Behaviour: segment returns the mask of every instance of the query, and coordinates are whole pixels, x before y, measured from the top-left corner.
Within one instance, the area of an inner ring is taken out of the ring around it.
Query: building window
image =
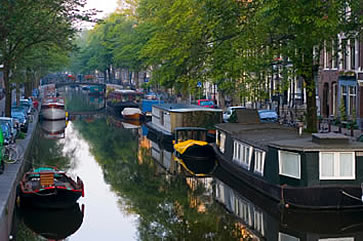
[[[265,156],[266,152],[260,150],[256,150],[254,151],[255,159],[255,163],[254,172],[263,176],[264,174],[264,170]]]
[[[225,133],[221,132],[217,130],[216,133],[216,144],[221,152],[224,153],[225,151],[225,143],[226,137]]]
[[[345,106],[346,114],[351,116],[356,110],[356,86],[341,86],[342,99],[344,106]]]
[[[320,180],[337,180],[335,179],[342,180],[355,180],[355,158],[354,152],[319,152],[319,176]]]
[[[283,151],[278,150],[280,151],[278,152],[279,158],[279,174],[281,175],[299,179],[301,178],[301,158],[300,154],[291,152]]]
[[[233,157],[233,161],[237,163],[239,165],[247,169],[250,169],[250,165],[252,156],[253,147],[242,143],[237,141],[234,141]]]
[[[281,233],[279,232],[278,240],[281,241],[299,241],[300,239],[290,235],[283,233]]]

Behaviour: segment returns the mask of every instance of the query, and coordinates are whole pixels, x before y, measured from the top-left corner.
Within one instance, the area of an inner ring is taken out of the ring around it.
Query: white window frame
[[[233,155],[232,160],[238,164],[239,165],[249,170],[251,165],[251,161],[252,157],[253,147],[243,143],[236,140],[234,140],[233,145]],[[247,155],[247,149],[249,149],[248,157]]]
[[[322,180],[355,180],[356,178],[356,167],[355,152],[319,152],[319,179]],[[352,156],[352,165],[353,163],[352,169],[353,175],[351,176],[339,176],[340,168],[340,154],[342,153],[351,154]],[[322,174],[322,153],[331,154],[335,155],[334,156],[333,162],[334,167],[333,172],[334,170],[334,176],[326,177],[324,177],[320,174]]]
[[[219,149],[223,154],[225,151],[225,146],[226,138],[226,134],[224,132],[220,132],[219,135],[220,140],[219,141]]]
[[[255,149],[254,153],[255,159],[254,168],[254,172],[263,176],[264,174],[264,168],[266,152],[258,149]]]
[[[353,237],[343,237],[341,238],[329,238],[317,239],[320,241],[353,241],[356,239]]]
[[[278,150],[279,167],[279,175],[290,177],[290,178],[301,179],[301,155],[299,153],[286,151]],[[295,176],[290,174],[284,173],[282,173],[282,165],[281,154],[283,153],[287,153],[296,155],[298,158],[298,164],[299,168],[298,172],[298,176]]]
[[[278,237],[278,241],[300,241],[300,238],[295,237],[284,233],[279,232]]]

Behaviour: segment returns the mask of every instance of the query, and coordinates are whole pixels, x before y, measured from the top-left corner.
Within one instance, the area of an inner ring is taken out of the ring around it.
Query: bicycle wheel
[[[2,174],[3,173],[5,168],[4,161],[2,160],[0,160],[0,174]]]

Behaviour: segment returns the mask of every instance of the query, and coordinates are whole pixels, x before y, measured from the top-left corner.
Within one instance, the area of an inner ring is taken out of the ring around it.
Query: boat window
[[[350,180],[355,179],[355,161],[354,156],[355,158],[354,152],[319,152],[319,174],[320,180],[327,180],[338,179],[345,180],[349,179]]]
[[[301,159],[300,154],[292,152],[283,151],[279,150],[278,152],[279,160],[279,174],[285,176],[294,178],[299,179],[301,178]]]
[[[234,141],[233,160],[235,162],[239,165],[247,169],[250,169],[250,165],[252,154],[253,147],[242,143],[237,141]]]
[[[265,156],[266,152],[259,150],[255,150],[254,154],[255,156],[255,163],[254,172],[263,176],[264,174],[264,170]]]
[[[319,239],[319,241],[353,241],[355,240],[354,237],[345,237],[343,238],[329,238]]]
[[[278,240],[281,241],[299,241],[300,239],[296,237],[283,233],[280,233],[279,231],[279,235]]]
[[[219,134],[219,148],[222,153],[226,152],[225,151],[225,141],[226,137],[225,133],[221,132]]]

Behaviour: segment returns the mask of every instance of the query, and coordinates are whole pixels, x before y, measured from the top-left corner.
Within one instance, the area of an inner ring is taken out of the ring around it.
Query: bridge
[[[86,85],[101,86],[105,88],[108,85],[104,83],[90,82],[57,82],[56,84],[55,82],[55,87],[58,88],[65,86],[78,85]]]

